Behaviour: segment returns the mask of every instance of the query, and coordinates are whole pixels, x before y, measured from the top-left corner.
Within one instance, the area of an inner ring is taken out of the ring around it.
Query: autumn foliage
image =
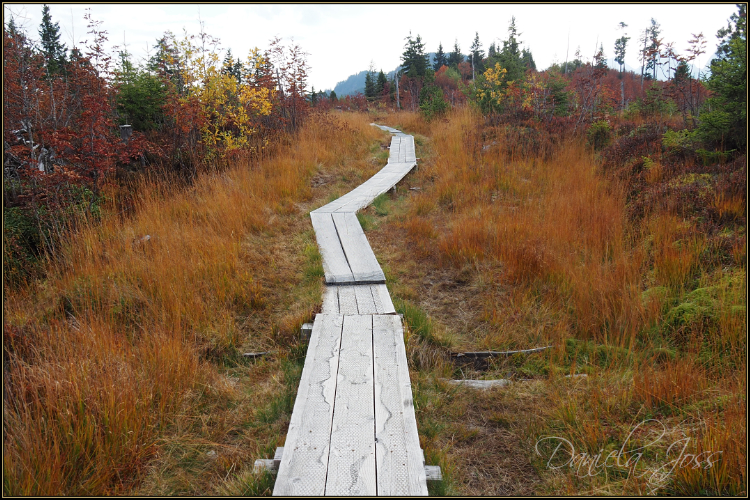
[[[263,157],[282,137],[300,127],[308,113],[306,53],[297,45],[287,47],[281,39],[272,40],[267,50],[252,49],[245,60],[219,62],[220,41],[204,32],[179,39],[168,31],[158,42],[158,52],[146,68],[135,68],[125,50],[115,58],[103,50],[107,35],[100,23],[87,14],[90,41],[80,49],[74,47],[65,63],[52,65],[24,34],[11,25],[4,29],[3,130],[5,164],[4,270],[11,281],[21,279],[38,269],[39,258],[56,255],[58,238],[77,216],[97,216],[100,205],[108,200],[121,202],[129,197],[121,182],[139,173],[173,170],[190,181],[200,169],[223,167],[232,156]],[[132,124],[132,134],[122,136],[118,125]]]

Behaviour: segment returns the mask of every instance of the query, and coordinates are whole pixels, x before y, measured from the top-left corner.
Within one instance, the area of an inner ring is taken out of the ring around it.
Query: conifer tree
[[[53,23],[51,18],[49,6],[45,4],[43,7],[43,13],[42,22],[39,29],[39,33],[41,41],[42,49],[49,75],[62,74],[66,65],[66,60],[67,50],[64,44],[60,43],[60,30],[59,23]]]
[[[494,41],[493,41],[488,49],[488,59],[490,59],[494,58],[497,54],[497,47]]]
[[[448,66],[457,68],[460,63],[464,61],[464,57],[456,40],[454,43],[454,47],[453,51],[449,54],[448,59]]]
[[[731,15],[729,26],[720,30],[716,35],[720,40],[715,57],[711,62],[711,74],[707,82],[708,87],[714,95],[706,102],[706,110],[701,114],[700,133],[707,139],[727,148],[746,150],[747,138],[747,31],[746,4],[738,4],[738,12]]]
[[[479,39],[478,32],[475,32],[475,38],[470,48],[471,51],[469,55],[470,60],[472,67],[472,79],[475,79],[476,74],[480,74],[484,72],[483,60],[484,58],[484,52],[485,51],[481,50],[482,45]]]
[[[620,68],[620,73],[622,74],[624,67],[624,62],[626,51],[627,43],[631,38],[627,36],[626,32],[623,36],[616,40],[614,48],[615,56],[615,61],[619,64]],[[623,22],[619,22],[619,28],[622,29],[626,28],[628,25]]]
[[[515,17],[512,17],[508,30],[508,38],[503,41],[503,47],[499,56],[499,61],[502,67],[507,70],[506,77],[507,81],[515,81],[520,79],[523,75],[525,71],[525,67],[520,46],[521,42],[517,39],[520,35],[517,31],[515,23]],[[533,60],[530,53],[527,59]]]
[[[435,56],[435,61],[433,67],[434,71],[438,71],[443,65],[448,65],[448,57],[444,51],[441,43],[440,42],[438,50]]]
[[[428,55],[424,51],[424,44],[421,39],[421,35],[417,35],[416,39],[412,39],[411,32],[406,39],[407,41],[404,52],[402,55],[402,62],[403,72],[410,77],[424,77],[427,73],[427,69],[429,65]]]
[[[376,85],[373,66],[371,63],[370,68],[366,73],[365,80],[365,90],[364,94],[368,101],[371,101],[375,99],[377,95],[376,89]]]
[[[644,52],[643,56],[645,63],[645,70],[647,75],[651,71],[650,77],[656,80],[656,73],[660,55],[659,53],[661,47],[662,39],[658,38],[661,33],[661,25],[653,18],[651,18],[651,26],[646,29],[644,44]]]
[[[526,70],[536,70],[536,65],[530,50],[525,48],[521,52],[521,59],[523,66]]]
[[[385,74],[381,69],[378,75],[376,85],[376,92],[377,96],[382,96],[382,95],[387,83],[387,78]]]

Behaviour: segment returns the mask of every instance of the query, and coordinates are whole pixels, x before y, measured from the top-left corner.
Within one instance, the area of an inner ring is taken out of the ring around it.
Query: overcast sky
[[[60,25],[63,43],[70,47],[86,39],[85,9],[90,7],[93,18],[102,21],[112,45],[126,45],[138,61],[146,58],[147,51],[167,29],[181,37],[184,29],[193,34],[199,32],[199,19],[204,21],[207,33],[220,39],[222,49],[231,48],[234,55],[245,57],[252,47],[265,49],[273,37],[292,38],[308,53],[309,81],[317,90],[331,89],[339,82],[373,64],[376,70],[391,71],[399,65],[408,33],[421,36],[428,52],[435,52],[442,41],[445,52],[451,52],[455,39],[466,55],[477,31],[485,53],[494,40],[500,46],[513,15],[524,47],[529,48],[540,71],[553,63],[571,59],[579,46],[585,60],[590,60],[599,44],[603,44],[606,57],[614,58],[614,41],[624,33],[617,28],[621,21],[629,26],[623,31],[632,38],[627,47],[626,66],[640,70],[636,46],[639,33],[649,25],[652,17],[661,25],[664,42],[673,42],[679,53],[684,53],[692,34],[704,33],[707,41],[707,53],[701,57],[700,65],[705,66],[715,51],[717,43],[716,33],[736,10],[735,4],[704,4],[548,5],[489,4],[457,5],[354,5],[166,4],[52,4],[50,9],[53,20]],[[5,3],[4,19],[7,24],[10,12],[33,39],[38,39],[38,28],[41,21],[42,4],[21,4]]]

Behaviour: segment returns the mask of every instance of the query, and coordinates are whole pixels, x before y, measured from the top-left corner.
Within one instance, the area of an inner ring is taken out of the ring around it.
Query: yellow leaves
[[[483,78],[478,81],[475,91],[475,95],[480,106],[485,112],[494,111],[499,111],[503,102],[506,98],[508,85],[513,82],[504,81],[508,71],[497,62],[494,67],[488,68],[483,74]]]
[[[192,38],[186,35],[184,39],[176,44],[179,52],[180,75],[184,84],[184,91],[178,102],[183,106],[198,105],[202,119],[198,124],[202,139],[212,152],[221,154],[248,147],[251,138],[258,130],[252,125],[257,117],[269,115],[272,111],[273,90],[255,85],[244,77],[240,80],[221,64],[215,45],[199,47],[193,44]],[[241,69],[242,75],[252,75],[267,62],[255,47],[250,52]]]

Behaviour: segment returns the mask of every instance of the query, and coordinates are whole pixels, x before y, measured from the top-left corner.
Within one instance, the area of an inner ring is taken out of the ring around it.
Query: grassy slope
[[[378,169],[385,134],[370,126],[365,116],[343,115],[316,117],[289,144],[280,146],[274,159],[253,165],[241,162],[225,172],[200,178],[192,188],[177,192],[170,186],[143,185],[135,217],[123,221],[115,214],[105,215],[101,224],[87,225],[69,238],[62,263],[46,280],[22,290],[6,290],[4,307],[5,389],[4,420],[4,493],[12,495],[199,494],[268,494],[273,480],[251,474],[254,459],[273,456],[274,448],[284,440],[305,352],[298,340],[299,327],[320,307],[322,267],[307,212],[354,187]],[[244,360],[241,352],[272,351],[272,355],[256,362]]]
[[[385,118],[385,122],[416,134],[420,167],[397,194],[364,213],[371,221],[368,237],[386,272],[395,301],[411,325],[408,346],[421,436],[428,460],[442,465],[448,477],[442,491],[465,494],[552,494],[740,493],[746,491],[745,459],[746,359],[744,197],[725,210],[719,230],[705,231],[702,220],[665,202],[638,220],[629,215],[638,198],[629,194],[630,185],[614,176],[603,176],[599,161],[581,142],[516,126],[489,126],[467,112],[459,112],[446,121],[427,124],[408,114]],[[448,351],[522,349],[553,344],[548,352],[499,359],[483,367],[451,363]],[[509,388],[478,392],[445,385],[443,378],[525,378]],[[634,454],[623,455],[618,466],[591,465],[602,452],[600,463],[626,443],[647,444],[664,435],[647,448],[637,466]],[[645,184],[670,186],[694,178],[690,164],[671,168],[670,175],[643,175]],[[709,177],[708,190],[694,205],[707,204],[709,212],[722,209],[721,176]],[[538,441],[545,436],[565,437],[571,444],[575,461],[565,447],[548,463],[557,440]],[[663,192],[664,200],[679,198],[681,190]],[[687,454],[698,454],[698,468]],[[564,378],[581,372],[589,377]],[[739,234],[727,245],[726,235]]]

